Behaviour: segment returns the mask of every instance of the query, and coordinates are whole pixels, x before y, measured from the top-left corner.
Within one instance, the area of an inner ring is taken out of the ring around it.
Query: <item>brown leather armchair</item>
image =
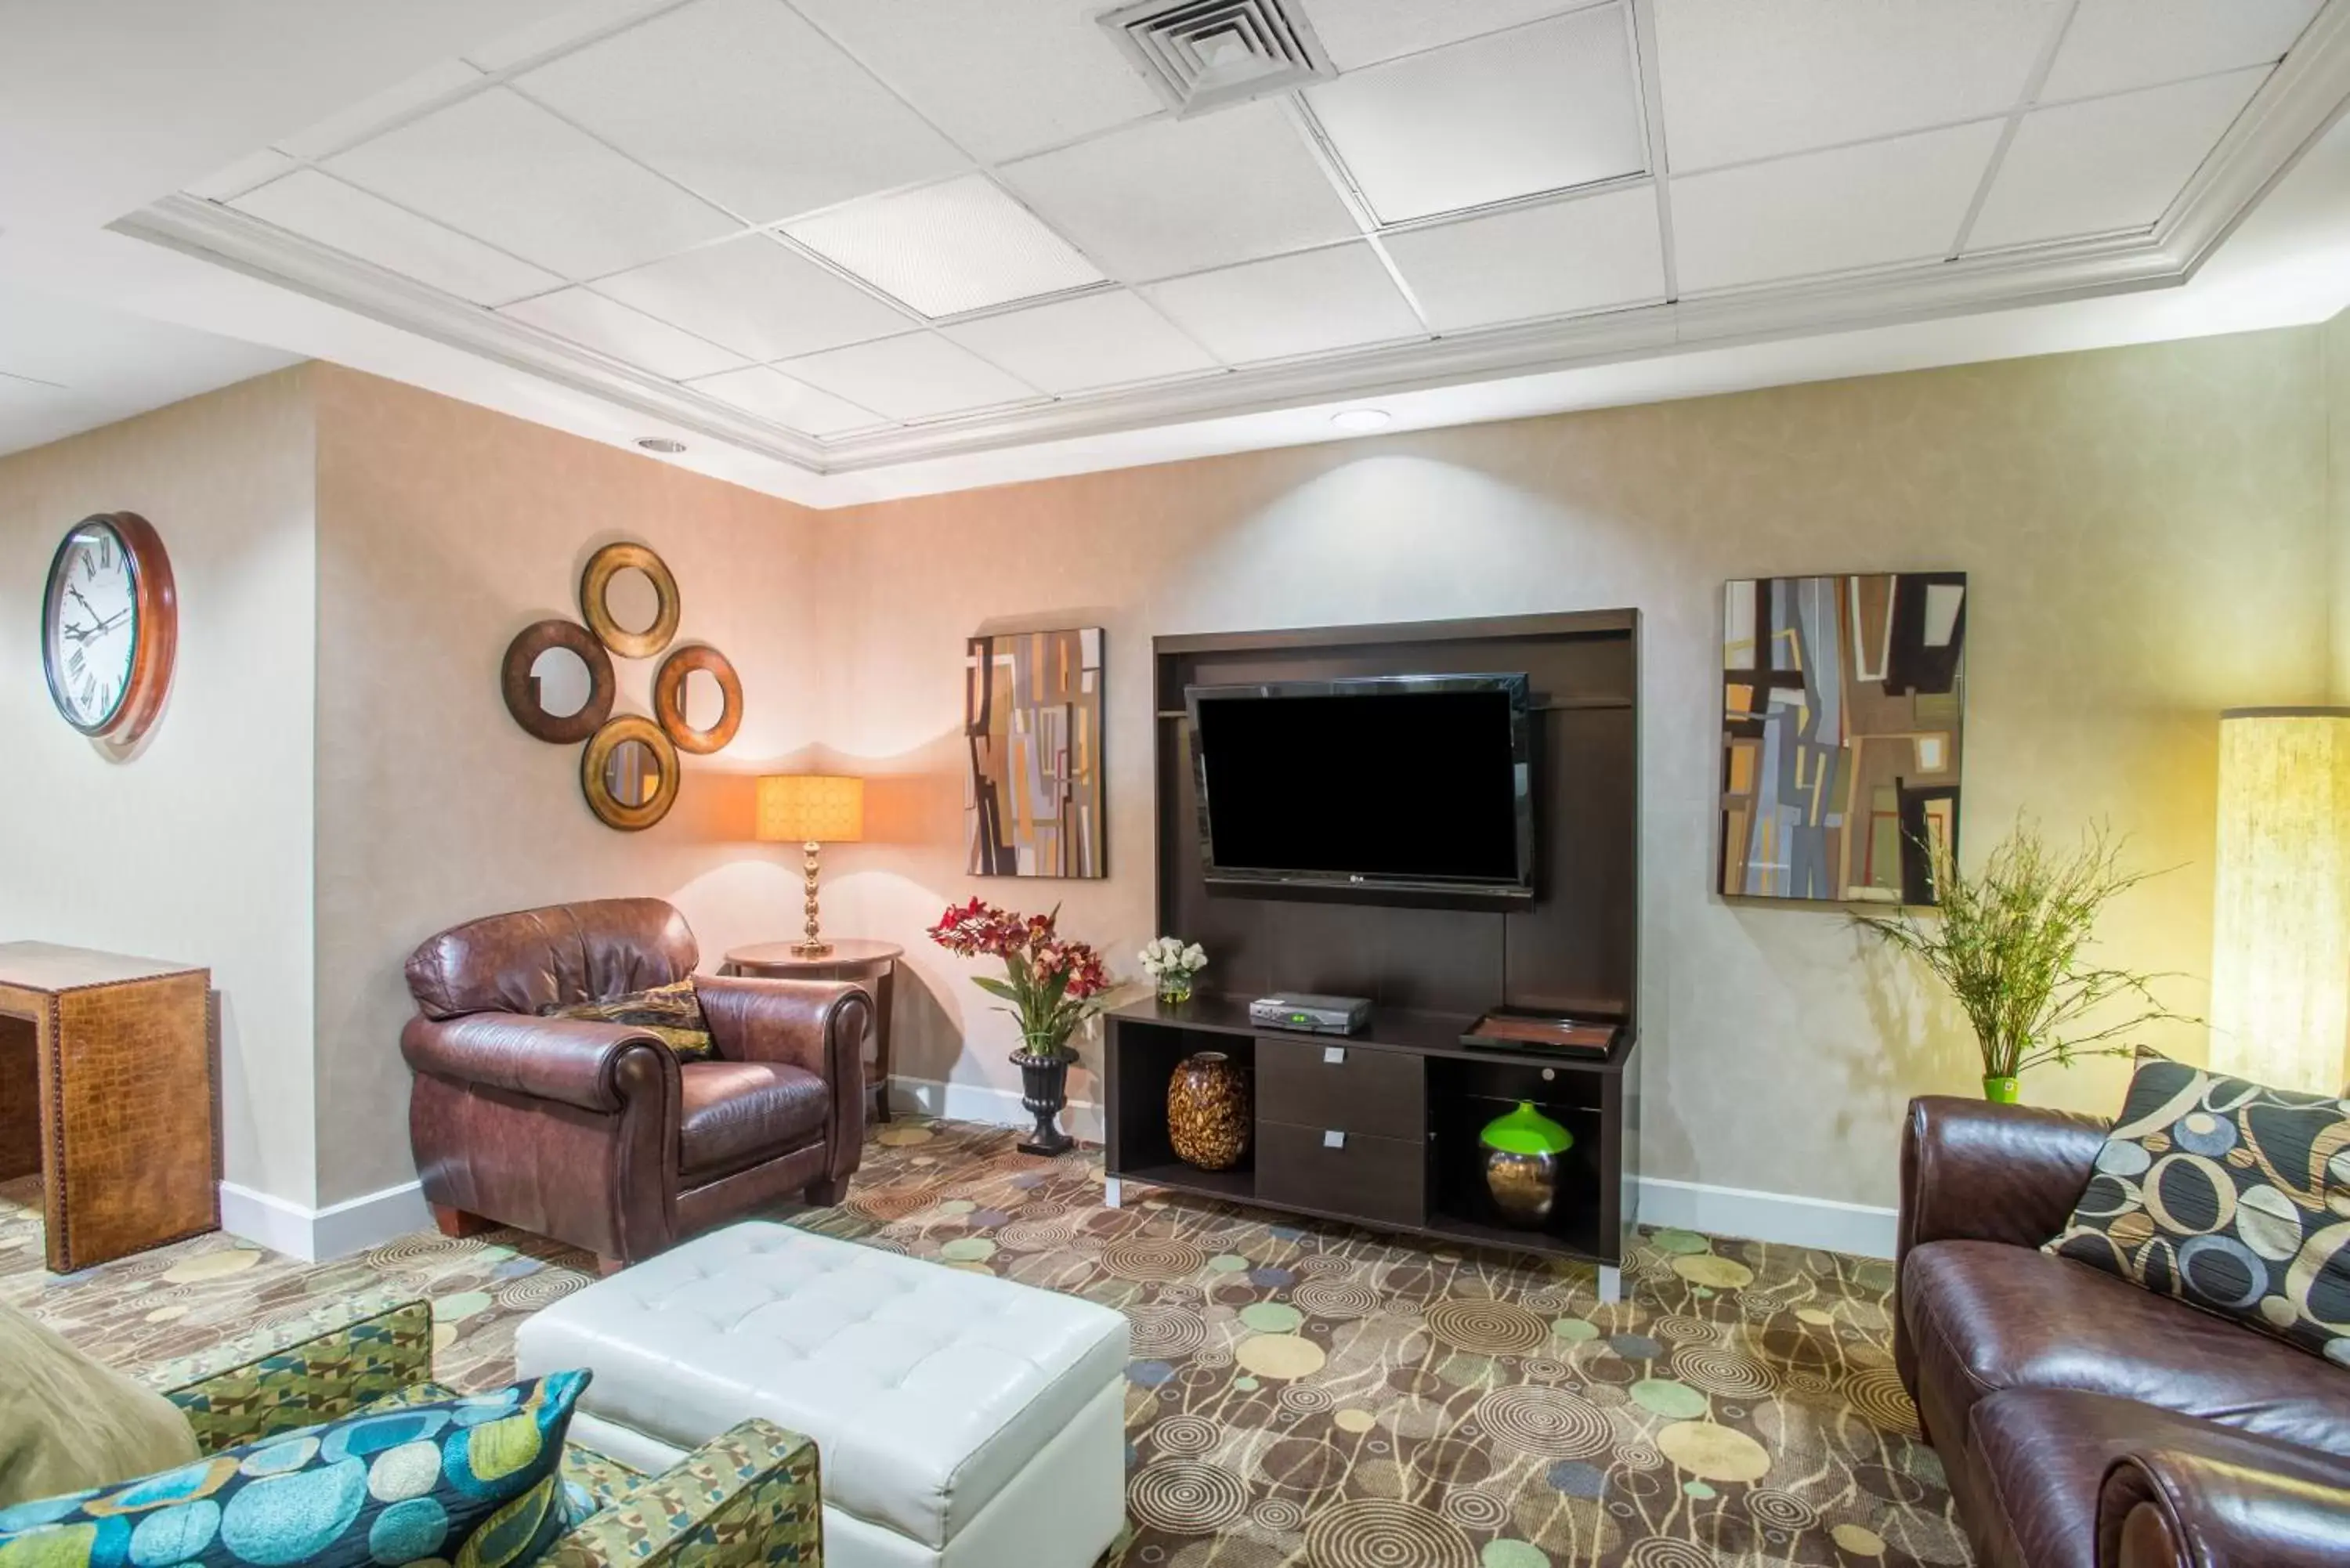
[[[1902,1147],[1894,1355],[1981,1562],[2002,1568],[2301,1568],[2350,1563],[2350,1369],[2076,1262],[2037,1251],[2062,1228],[2088,1182],[2106,1124],[2068,1114],[1943,1097],[1913,1100]]]
[[[693,976],[700,950],[682,916],[661,899],[619,898],[551,907],[478,919],[431,938],[407,961],[406,976],[419,1012],[402,1030],[401,1052],[413,1072],[410,1131],[424,1193],[443,1231],[461,1235],[492,1223],[515,1226],[597,1252],[608,1269],[648,1257],[692,1234],[792,1194],[826,1206],[838,1201],[859,1159],[863,1135],[862,1046],[874,1012],[870,994],[855,984]],[[683,1064],[656,1036],[630,1025],[538,1017],[541,1007],[619,996],[691,976],[719,1059]]]

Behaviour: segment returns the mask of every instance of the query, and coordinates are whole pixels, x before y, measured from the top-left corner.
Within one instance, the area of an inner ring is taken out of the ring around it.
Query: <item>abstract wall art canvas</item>
[[[1728,896],[1853,902],[1932,904],[1929,843],[1956,847],[1962,745],[1966,576],[1960,572],[1773,578],[1731,582],[1724,594],[1719,890]]]
[[[971,874],[1050,877],[1106,877],[1102,742],[1103,630],[1087,628],[972,638],[967,649],[965,731],[969,759],[966,806],[967,868]]]

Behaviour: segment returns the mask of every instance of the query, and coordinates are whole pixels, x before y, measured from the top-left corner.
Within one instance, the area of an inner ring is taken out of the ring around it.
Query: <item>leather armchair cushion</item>
[[[671,984],[690,976],[699,961],[699,947],[681,913],[661,899],[639,898],[587,901],[487,917],[439,933],[415,950],[406,964],[406,981],[421,1013],[435,1020],[487,1010],[536,1016],[545,1008]]]
[[[1918,1355],[1921,1405],[1939,1442],[1965,1441],[1976,1401],[2012,1387],[2110,1394],[2247,1432],[2350,1456],[2350,1372],[2278,1341],[2068,1259],[1996,1242],[1947,1240],[1920,1246],[1906,1260],[1899,1305]]]
[[[592,1020],[630,1025],[658,1036],[683,1062],[705,1061],[716,1055],[716,1049],[699,1002],[692,979],[606,999],[595,999],[566,1004],[551,1004],[541,1010],[543,1016]]]
[[[800,1068],[783,1064],[753,1062],[705,1062],[681,1064],[681,1164],[686,1176],[718,1176],[764,1158],[811,1142],[822,1136],[832,1106],[833,1092],[824,1080]]]

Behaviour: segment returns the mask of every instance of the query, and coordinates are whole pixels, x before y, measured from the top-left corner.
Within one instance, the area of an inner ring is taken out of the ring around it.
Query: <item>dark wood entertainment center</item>
[[[1201,943],[1211,956],[1208,990],[1184,1004],[1141,1002],[1108,1015],[1104,1089],[1111,1201],[1123,1181],[1470,1243],[1522,1249],[1596,1263],[1607,1299],[1619,1291],[1638,1160],[1637,1049],[1638,870],[1638,611],[1624,610],[1157,639],[1154,643],[1158,929]],[[1535,898],[1525,903],[1459,896],[1210,887],[1201,868],[1198,805],[1184,695],[1188,686],[1521,670],[1530,677],[1534,717]],[[1206,1172],[1178,1160],[1169,1140],[1165,1096],[1177,1064],[1196,1050],[1222,1050],[1252,1073],[1255,1115],[1250,1156],[1234,1170]],[[1530,1100],[1575,1135],[1559,1199],[1541,1231],[1504,1225],[1483,1189],[1479,1129],[1519,1100]],[[1485,1011],[1503,1004],[1617,1023],[1617,1041],[1606,1056],[1465,1046],[1460,1038]],[[1277,990],[1370,997],[1370,1026],[1348,1037],[1256,1026],[1247,1002]]]

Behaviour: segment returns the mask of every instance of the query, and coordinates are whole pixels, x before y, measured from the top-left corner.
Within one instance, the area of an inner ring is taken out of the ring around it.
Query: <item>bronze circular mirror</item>
[[[678,753],[660,727],[641,715],[624,715],[612,719],[597,731],[583,751],[581,764],[582,791],[593,813],[609,826],[624,831],[640,831],[662,820],[675,802],[681,782]]]
[[[661,559],[645,545],[623,542],[604,546],[594,553],[583,571],[579,590],[583,618],[611,653],[627,658],[650,658],[658,655],[675,638],[682,611],[676,580]]]
[[[741,726],[743,711],[743,689],[737,672],[722,653],[707,646],[691,646],[675,650],[661,665],[654,686],[654,708],[662,730],[680,750],[697,754],[715,753],[730,742]]]
[[[586,628],[564,619],[546,619],[526,628],[510,642],[501,668],[501,689],[511,716],[528,733],[549,743],[575,743],[592,736],[608,717],[616,696],[615,670],[604,648]]]

